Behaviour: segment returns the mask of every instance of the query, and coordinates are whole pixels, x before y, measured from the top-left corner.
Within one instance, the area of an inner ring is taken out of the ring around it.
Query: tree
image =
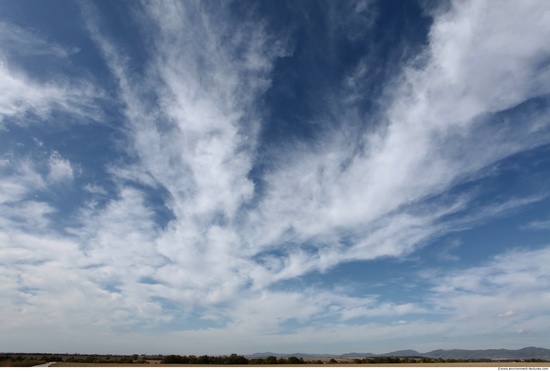
[[[227,359],[227,363],[230,364],[248,364],[249,362],[249,360],[243,356],[232,353]]]
[[[198,356],[197,363],[200,364],[210,364],[211,362],[210,357],[208,355]]]
[[[304,358],[298,358],[294,356],[292,356],[287,359],[287,363],[292,364],[303,364],[305,363],[303,359]]]
[[[189,362],[189,361],[187,357],[183,357],[179,355],[168,355],[170,356],[165,356],[161,361],[162,364],[185,364]]]

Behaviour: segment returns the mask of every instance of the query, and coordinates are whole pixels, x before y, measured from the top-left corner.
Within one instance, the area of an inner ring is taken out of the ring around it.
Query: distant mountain
[[[378,356],[395,357],[415,357],[422,356],[422,354],[414,350],[409,349],[407,350],[401,350],[383,354],[378,355]]]
[[[550,360],[550,350],[544,348],[528,347],[516,350],[498,349],[476,350],[463,350],[459,349],[447,350],[436,350],[421,354],[424,356],[432,358],[455,359],[535,359],[533,358],[539,359]]]
[[[283,358],[294,357],[301,358],[299,357],[306,358],[330,358],[339,357],[339,355],[331,354],[321,354],[299,353],[281,353],[263,352],[259,352],[261,353],[256,353],[248,355],[245,355],[245,357],[250,358],[265,358],[269,356],[274,356],[278,358]]]
[[[249,355],[245,355],[245,357],[250,358],[264,358],[270,356],[283,357],[284,355],[279,353],[265,352],[261,352],[252,354]]]
[[[274,356],[278,358],[287,358],[293,356],[299,358],[355,358],[378,357],[421,357],[451,359],[490,359],[494,360],[503,359],[541,359],[550,361],[550,349],[534,347],[527,347],[518,350],[498,349],[474,350],[468,350],[456,349],[448,350],[440,349],[424,353],[420,353],[412,349],[395,351],[393,352],[380,354],[366,353],[323,354],[317,354],[299,353],[287,354],[266,352],[262,353],[256,353],[245,356],[251,358],[264,358],[270,356]]]
[[[339,357],[346,358],[359,358],[372,357],[376,355],[372,353],[347,353],[339,355]]]

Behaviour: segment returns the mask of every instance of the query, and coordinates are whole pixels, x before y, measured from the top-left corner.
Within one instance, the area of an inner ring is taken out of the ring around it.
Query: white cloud
[[[140,163],[111,171],[119,181],[134,180],[169,193],[164,205],[176,216],[155,242],[155,249],[172,263],[158,269],[156,278],[167,283],[167,290],[162,296],[172,300],[220,301],[228,298],[249,280],[246,275],[251,263],[241,249],[242,243],[236,219],[239,209],[253,197],[254,186],[247,173],[251,170],[258,125],[253,103],[268,86],[273,59],[285,52],[278,41],[270,39],[263,28],[252,22],[235,24],[228,22],[225,6],[215,10],[200,2],[146,3],[142,20],[144,28],[155,32],[153,39],[156,53],[143,80],[129,74],[128,61],[99,29],[93,7],[84,8],[90,20],[88,26],[119,83],[121,97],[126,106],[132,153],[139,159]],[[153,106],[139,93],[145,90],[157,95],[159,106]]]
[[[53,110],[61,110],[68,113],[93,119],[98,117],[98,112],[91,101],[93,97],[99,96],[93,87],[88,82],[80,81],[69,84],[63,81],[54,81],[47,83],[40,83],[29,78],[23,71],[19,71],[8,64],[7,60],[0,58],[0,88],[5,92],[0,98],[0,122],[4,125],[7,118],[16,118],[11,123],[24,125],[33,114],[42,119],[47,119]]]
[[[68,47],[60,45],[56,43],[47,41],[37,30],[24,29],[10,22],[0,21],[0,37],[1,53],[5,54],[28,55],[50,55],[59,58],[65,58],[79,51],[79,49],[74,47]]]
[[[71,79],[50,73],[47,60],[42,60],[40,80],[31,76],[30,71],[25,70],[17,61],[29,56],[49,57],[53,59],[53,66],[57,63],[68,63],[66,57],[78,49],[63,46],[50,42],[39,35],[37,30],[32,31],[24,29],[14,24],[0,21],[0,89],[3,93],[0,97],[0,128],[5,127],[7,119],[12,124],[25,126],[31,120],[37,117],[43,120],[51,118],[51,113],[57,109],[80,118],[97,119],[101,116],[93,100],[101,97],[101,92],[88,81],[80,78]]]
[[[516,250],[498,256],[488,263],[476,267],[434,276],[434,294],[431,300],[435,307],[448,315],[447,323],[452,323],[457,336],[461,334],[482,334],[494,332],[515,332],[520,328],[538,328],[538,332],[548,331],[547,314],[543,309],[550,300],[550,295],[546,294],[550,287],[550,277],[545,269],[550,257],[550,248],[535,250]]]
[[[23,199],[31,192],[45,187],[45,181],[33,162],[26,159],[19,159],[21,160],[7,162],[3,170],[2,177],[0,181],[0,203],[5,203],[16,202]]]
[[[499,314],[498,317],[505,318],[516,316],[518,314],[515,311],[511,310]]]
[[[324,272],[342,262],[406,256],[434,238],[479,223],[541,199],[533,196],[472,208],[477,195],[474,190],[451,196],[445,193],[494,162],[549,141],[545,113],[518,113],[495,128],[490,115],[549,91],[550,73],[540,66],[541,58],[549,56],[550,23],[545,21],[544,3],[501,3],[492,9],[486,2],[456,2],[448,13],[436,15],[422,68],[407,68],[399,81],[385,92],[392,99],[377,116],[385,118],[376,131],[355,138],[348,131],[330,132],[314,146],[282,147],[264,177],[265,193],[259,194],[249,174],[255,162],[260,117],[256,103],[269,86],[274,61],[287,53],[285,45],[269,35],[264,23],[251,20],[236,24],[229,19],[225,3],[215,10],[203,2],[146,2],[138,18],[155,52],[138,77],[131,61],[104,32],[92,5],[83,5],[89,29],[117,81],[126,116],[127,152],[135,163],[106,165],[116,187],[112,193],[93,183],[83,187],[89,194],[105,196],[105,203],[86,203],[62,234],[49,229],[55,206],[29,199],[34,190],[47,188],[46,178],[29,161],[14,165],[4,160],[2,166],[18,170],[0,179],[0,240],[2,261],[10,262],[0,277],[1,317],[16,319],[7,325],[15,330],[30,325],[42,329],[66,322],[66,333],[75,335],[74,323],[82,324],[79,333],[108,335],[107,345],[96,345],[99,353],[119,340],[138,345],[142,339],[131,330],[178,324],[180,328],[158,340],[159,353],[171,346],[200,351],[207,342],[212,352],[244,351],[246,343],[292,350],[296,344],[326,345],[354,341],[376,345],[384,340],[399,341],[419,335],[434,336],[516,332],[531,329],[547,329],[548,274],[548,249],[509,252],[482,266],[438,275],[426,301],[398,302],[377,296],[359,297],[321,289],[297,292],[273,289],[273,285],[315,271]],[[55,108],[83,115],[94,89],[78,90],[79,82],[40,84],[6,63],[0,66],[0,88],[8,93],[0,98],[0,119],[34,114],[46,118]],[[68,182],[75,179],[74,163],[52,151],[47,181]],[[216,323],[209,328],[179,330],[199,312],[201,320]],[[356,121],[341,124],[355,127],[365,124],[343,108],[341,116]],[[163,196],[163,205],[151,204],[150,193]],[[285,325],[294,321],[300,330],[292,334]],[[431,319],[434,314],[449,319],[444,324]],[[171,215],[159,223],[159,209]],[[56,344],[70,345],[67,340],[55,339]],[[456,216],[467,209],[475,215]],[[359,68],[355,80],[367,74]],[[347,95],[341,101],[356,102]]]
[[[279,244],[298,246],[305,243],[334,245],[343,234],[352,235],[352,247],[348,250],[337,243],[338,248],[319,252],[331,256],[331,265],[349,259],[404,255],[411,252],[429,238],[449,227],[431,214],[446,216],[469,206],[468,199],[475,200],[471,195],[439,204],[421,205],[427,198],[440,195],[474,176],[481,177],[480,170],[500,160],[550,141],[546,111],[515,113],[496,124],[491,114],[512,108],[536,96],[547,94],[550,78],[549,70],[541,67],[541,61],[550,55],[546,39],[550,37],[550,28],[545,20],[548,5],[543,2],[531,2],[527,4],[505,3],[497,9],[488,2],[457,2],[448,12],[435,17],[423,66],[406,68],[402,81],[386,92],[393,98],[383,115],[389,123],[377,132],[370,132],[361,138],[362,152],[349,143],[356,142],[345,130],[336,131],[304,152],[304,147],[290,148],[280,156],[278,165],[266,178],[267,194],[251,217],[250,243],[262,250],[268,250]],[[387,221],[393,228],[389,235],[403,238],[399,243],[365,244],[362,239],[373,240],[373,224]],[[294,253],[288,264],[298,260],[302,273],[323,265],[305,263],[318,258],[304,252]],[[508,210],[514,200],[504,203],[502,211]],[[354,117],[343,110],[337,117]],[[341,122],[343,127],[363,124]]]
[[[541,230],[550,230],[550,220],[534,220],[522,226],[521,225],[521,229],[534,230],[536,231]]]
[[[96,184],[87,184],[83,186],[83,190],[84,190],[89,193],[94,194],[106,196],[108,194],[105,188]]]
[[[73,168],[69,160],[62,157],[58,152],[55,151],[51,153],[49,160],[49,170],[48,179],[53,182],[73,181],[74,175]]]
[[[389,126],[361,138],[367,150],[359,152],[349,146],[349,136],[337,133],[315,150],[291,149],[279,157],[273,171],[265,176],[266,192],[257,209],[247,212],[244,222],[236,219],[239,210],[254,196],[254,186],[248,176],[253,161],[257,124],[253,102],[267,88],[274,58],[284,54],[284,47],[272,43],[262,27],[254,30],[255,39],[244,38],[254,25],[243,22],[236,26],[227,20],[224,7],[214,11],[201,3],[147,3],[142,19],[144,29],[158,30],[151,38],[157,52],[143,79],[129,74],[131,63],[100,30],[93,8],[86,8],[90,32],[102,50],[118,82],[129,122],[131,150],[139,160],[137,164],[111,171],[122,182],[131,180],[169,192],[165,205],[175,215],[166,228],[143,246],[161,253],[171,262],[156,269],[152,277],[165,284],[161,297],[183,303],[193,301],[205,304],[225,301],[248,285],[259,292],[276,282],[352,260],[406,255],[436,236],[508,210],[526,204],[529,200],[479,210],[478,217],[441,224],[441,219],[468,208],[475,194],[421,204],[426,198],[440,194],[496,161],[549,140],[543,131],[534,140],[533,132],[540,129],[541,117],[536,117],[510,136],[511,122],[495,135],[481,115],[508,108],[545,91],[533,72],[545,48],[536,47],[549,31],[544,22],[515,23],[516,10],[505,5],[495,13],[473,4],[457,4],[449,13],[436,16],[424,67],[406,70],[401,85],[390,92],[394,100],[385,108]],[[499,35],[511,28],[522,35],[510,44],[508,62],[500,63]],[[503,96],[508,86],[502,75],[513,75],[522,88]],[[267,255],[260,265],[252,257],[288,245],[281,257]],[[479,44],[469,30],[487,24],[493,25],[483,29],[486,42]],[[141,95],[142,91],[154,92],[159,102],[157,107]],[[452,49],[460,54],[461,66],[448,53]],[[306,242],[318,247],[311,252],[300,247]],[[221,40],[225,28],[233,30],[229,39]],[[526,45],[521,41],[536,33],[537,37]],[[494,93],[484,91],[486,84],[492,84]],[[483,55],[482,64],[470,56]],[[490,151],[484,143],[491,139]],[[534,9],[519,9],[528,14]],[[99,221],[108,214],[98,214]]]

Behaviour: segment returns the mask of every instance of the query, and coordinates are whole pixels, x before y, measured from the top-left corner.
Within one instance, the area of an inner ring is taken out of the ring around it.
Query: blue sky
[[[248,354],[255,352],[383,352],[401,349],[548,347],[550,328],[550,71],[550,3],[546,1],[461,1],[457,2],[401,1],[47,1],[0,1],[0,303],[1,351],[108,353]]]

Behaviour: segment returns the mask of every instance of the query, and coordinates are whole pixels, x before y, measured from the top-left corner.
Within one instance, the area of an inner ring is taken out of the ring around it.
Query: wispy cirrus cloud
[[[547,328],[548,315],[542,308],[550,298],[547,294],[550,279],[544,268],[549,256],[549,248],[533,250],[517,249],[495,257],[492,261],[467,269],[444,273],[440,272],[432,276],[434,284],[433,295],[427,301],[449,317],[447,322],[453,326],[450,330],[456,337],[466,333],[476,333],[482,336],[489,334],[495,329],[501,333],[524,333],[528,327],[533,342],[542,337]]]
[[[550,228],[550,220],[535,220],[521,226],[522,229],[533,230],[549,230]]]
[[[5,59],[0,59],[0,85],[5,92],[0,99],[0,118],[4,124],[8,118],[11,124],[24,125],[36,117],[43,120],[48,118],[54,110],[89,119],[99,119],[99,112],[92,100],[102,96],[90,83],[83,81],[77,81],[70,83],[63,81],[51,81],[47,83],[41,83],[33,80],[22,71],[17,70]]]
[[[100,89],[82,77],[72,78],[51,72],[50,65],[71,64],[66,59],[78,50],[48,40],[36,30],[29,30],[8,22],[0,22],[0,132],[4,141],[0,171],[0,246],[2,279],[1,300],[6,304],[2,310],[2,315],[12,319],[11,323],[1,322],[7,330],[32,322],[46,324],[54,322],[65,314],[71,316],[71,306],[60,309],[72,299],[67,299],[66,293],[85,293],[86,280],[75,280],[79,265],[84,259],[77,242],[58,233],[60,228],[55,222],[60,205],[52,200],[52,187],[58,187],[58,183],[65,183],[69,188],[76,175],[74,164],[56,150],[44,151],[44,142],[34,135],[32,139],[38,147],[18,142],[10,142],[12,131],[37,125],[55,127],[61,131],[66,122],[59,117],[70,117],[75,121],[82,120],[87,122],[98,118],[100,110],[94,100],[101,97]],[[25,63],[18,63],[33,57],[40,61],[41,71],[39,75]],[[50,316],[41,311],[44,306],[53,311]]]
[[[137,160],[137,164],[113,170],[120,181],[120,192],[128,192],[126,181],[132,179],[166,194],[163,205],[174,216],[150,246],[169,262],[150,274],[163,285],[151,287],[151,295],[180,303],[207,303],[227,300],[248,283],[246,254],[240,249],[242,242],[238,227],[239,210],[254,196],[254,183],[247,177],[252,165],[259,124],[254,105],[258,97],[269,85],[269,75],[274,58],[285,53],[285,46],[270,38],[262,27],[253,22],[233,23],[229,7],[223,5],[218,9],[210,4],[197,2],[182,3],[167,2],[162,4],[146,3],[141,18],[143,27],[153,32],[152,45],[156,52],[145,69],[148,74],[142,79],[130,74],[129,61],[115,52],[116,45],[99,31],[94,8],[84,8],[90,19],[89,26],[92,36],[101,48],[115,78],[119,83],[120,97],[126,106],[130,152]],[[152,101],[140,93],[145,90],[156,99]],[[232,32],[218,32],[225,27]]]
[[[529,119],[530,125],[515,129],[506,119],[494,137],[492,113],[508,109],[542,92],[532,73],[518,73],[514,63],[497,64],[499,41],[490,42],[510,27],[512,8],[493,14],[480,8],[457,5],[447,13],[436,16],[424,64],[420,67],[405,69],[401,83],[391,88],[392,103],[387,105],[382,113],[388,123],[380,130],[360,137],[362,150],[358,151],[345,144],[349,139],[338,133],[330,139],[317,144],[318,150],[288,151],[275,159],[273,170],[264,176],[266,190],[256,209],[249,210],[237,223],[237,212],[252,199],[254,188],[248,174],[252,166],[256,127],[254,115],[245,112],[269,84],[269,73],[274,58],[285,52],[283,47],[267,52],[268,37],[259,32],[250,43],[241,37],[251,25],[244,21],[229,40],[212,31],[213,21],[221,28],[232,26],[227,8],[215,11],[207,5],[196,3],[165,3],[145,5],[144,25],[158,32],[151,38],[156,51],[144,80],[129,75],[129,61],[114,53],[115,46],[92,21],[89,26],[120,84],[121,98],[127,106],[129,139],[140,166],[121,169],[121,173],[133,169],[133,179],[152,177],[146,184],[167,191],[165,205],[175,216],[159,235],[154,248],[171,262],[159,267],[152,277],[166,286],[161,296],[177,302],[200,298],[204,303],[224,301],[251,283],[256,290],[262,290],[274,283],[300,276],[308,272],[327,269],[342,262],[408,254],[433,237],[468,224],[457,218],[454,223],[440,221],[469,207],[474,195],[444,198],[424,205],[425,198],[441,195],[496,161],[544,142],[548,139],[543,113]],[[525,71],[537,69],[541,51],[533,42],[530,48],[519,42],[510,46],[509,54]],[[507,86],[500,86],[496,74],[511,74],[518,77],[524,93],[501,97]],[[479,45],[468,41],[469,28],[494,23],[494,28],[486,29],[488,44]],[[517,25],[518,32],[526,37],[535,32],[548,32],[544,23],[534,22],[529,26]],[[465,68],[459,69],[446,51],[451,44],[463,56]],[[489,50],[486,63],[481,64],[467,56],[482,52],[480,48]],[[495,94],[482,93],[484,78],[493,85]],[[158,97],[154,104],[138,92],[144,89]],[[489,134],[493,144],[490,151],[481,150]],[[490,75],[482,72],[494,64]],[[498,215],[497,207],[486,215]],[[537,141],[531,140],[533,132],[538,132]],[[185,50],[174,46],[186,44]]]
[[[546,5],[533,3],[518,7],[508,3],[493,13],[488,3],[457,3],[447,12],[435,16],[429,39],[429,45],[422,59],[405,68],[401,80],[386,89],[391,101],[376,118],[384,121],[379,130],[366,132],[358,141],[347,135],[358,131],[345,129],[369,124],[369,117],[341,123],[335,131],[304,151],[302,147],[280,154],[280,165],[266,177],[267,191],[254,215],[253,243],[268,250],[282,243],[292,245],[281,264],[291,270],[299,266],[298,274],[324,266],[316,255],[327,254],[331,265],[349,259],[369,259],[388,255],[397,256],[409,253],[433,236],[450,227],[449,223],[441,223],[440,219],[470,208],[476,198],[474,194],[443,198],[438,202],[425,202],[430,198],[443,195],[466,181],[481,176],[480,171],[490,165],[517,153],[548,143],[549,137],[546,109],[532,111],[528,106],[531,99],[548,93],[547,85],[540,82],[549,78],[541,62],[549,56],[547,47],[537,47],[550,31],[541,14]],[[298,246],[311,242],[319,246],[325,243],[338,249],[315,250],[313,255]],[[376,236],[377,231],[387,231],[387,236],[372,245],[367,242]],[[337,242],[344,235],[353,236],[342,245]],[[502,212],[515,202],[511,200],[502,205]],[[488,215],[494,216],[499,207],[494,205]],[[502,51],[506,50],[506,62],[500,63]],[[387,228],[378,229],[383,220],[388,223]],[[338,117],[353,118],[344,111]],[[511,77],[518,88],[510,89]],[[520,13],[526,17],[519,19],[511,15]],[[521,104],[527,105],[527,109],[518,109]],[[505,38],[507,47],[501,47]],[[391,243],[392,238],[400,243]]]
[[[4,21],[0,21],[0,43],[2,46],[2,54],[21,56],[28,55],[48,55],[60,58],[65,58],[72,54],[76,53],[79,49],[75,47],[68,47],[48,40],[43,37],[38,30],[25,29],[13,23]]]
[[[272,31],[268,22],[253,11],[236,15],[235,4],[199,1],[143,2],[129,16],[141,32],[144,60],[131,59],[116,36],[109,33],[94,3],[82,3],[82,15],[118,89],[113,95],[123,107],[117,156],[102,164],[109,181],[79,183],[75,163],[65,152],[52,150],[43,162],[3,160],[0,165],[4,175],[0,181],[0,234],[2,261],[2,301],[10,304],[0,310],[2,318],[17,318],[9,328],[32,324],[44,329],[67,322],[66,334],[76,334],[75,323],[87,334],[109,334],[109,347],[125,340],[150,353],[138,331],[146,330],[153,337],[163,332],[154,351],[201,351],[207,343],[211,352],[229,352],[251,349],[249,344],[291,351],[299,344],[302,351],[355,341],[374,346],[386,340],[406,342],[415,336],[440,337],[471,333],[485,335],[482,319],[500,334],[544,327],[545,313],[514,298],[547,300],[546,249],[513,251],[471,268],[443,273],[437,270],[423,277],[434,290],[420,290],[418,297],[398,299],[371,294],[360,295],[344,289],[302,286],[293,290],[292,281],[312,273],[327,273],[339,264],[385,258],[403,259],[440,236],[469,228],[544,199],[545,192],[482,200],[482,187],[464,186],[493,176],[483,170],[514,155],[550,142],[547,104],[532,105],[550,94],[548,68],[550,28],[543,16],[546,2],[516,3],[455,2],[444,12],[434,12],[427,46],[416,60],[404,62],[400,75],[382,87],[383,98],[376,111],[362,116],[361,104],[372,58],[363,58],[332,92],[318,92],[332,104],[329,108],[318,105],[320,132],[313,141],[272,143],[259,135],[268,116],[262,107],[280,58],[292,57],[291,42]],[[10,89],[0,100],[0,117],[24,124],[26,115],[48,118],[54,110],[85,116],[97,89],[80,80],[37,82],[8,63],[0,66],[0,85]],[[64,228],[50,228],[57,208],[53,201],[34,201],[33,194],[55,184],[84,189],[86,196]],[[363,19],[373,26],[372,6],[357,2],[332,11],[332,33],[344,30],[351,41],[370,31],[361,29]],[[6,23],[9,38],[58,58],[73,52]],[[68,347],[72,340],[56,338],[51,346]],[[105,343],[95,339],[94,348],[104,352]],[[505,270],[508,261],[517,262],[517,266]],[[17,335],[18,344],[23,344],[26,337]],[[423,351],[435,343],[426,340]]]
[[[82,78],[72,79],[49,72],[49,67],[60,63],[71,64],[66,60],[70,55],[77,52],[77,48],[64,46],[48,40],[35,31],[26,29],[9,22],[0,21],[0,87],[4,93],[0,98],[0,123],[5,127],[5,121],[9,118],[11,124],[24,125],[30,120],[37,117],[45,121],[55,110],[92,120],[100,118],[100,112],[94,100],[102,97],[102,92],[88,80]],[[42,60],[43,71],[39,78],[31,75],[29,70],[18,62],[31,56],[51,58],[51,61]]]

